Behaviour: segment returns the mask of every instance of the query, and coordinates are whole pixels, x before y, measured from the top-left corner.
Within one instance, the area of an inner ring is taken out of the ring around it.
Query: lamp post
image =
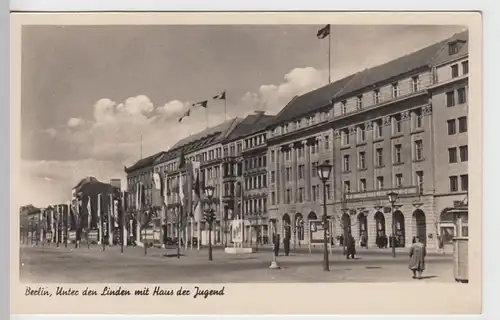
[[[204,216],[205,221],[208,223],[208,228],[209,232],[208,239],[208,243],[209,261],[213,261],[212,250],[212,241],[211,237],[212,231],[212,227],[213,223],[216,219],[214,211],[212,208],[212,204],[214,191],[214,187],[212,186],[206,186],[204,190],[206,196],[208,200],[208,209],[205,211]]]
[[[332,164],[331,166],[326,160],[324,163],[317,166],[317,170],[319,177],[323,184],[323,214],[322,218],[323,228],[324,233],[323,236],[324,248],[323,271],[329,271],[328,245],[327,233],[329,225],[328,220],[327,213],[326,198],[327,200],[326,191],[326,182],[329,180],[332,168]]]
[[[394,205],[398,198],[398,193],[392,191],[387,194],[387,195],[391,204],[392,222],[392,244],[391,242],[392,248],[392,254],[395,259],[396,256],[395,239],[396,229],[396,225],[394,209]]]

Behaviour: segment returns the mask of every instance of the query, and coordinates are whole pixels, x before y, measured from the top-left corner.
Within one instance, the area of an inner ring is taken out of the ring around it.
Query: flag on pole
[[[226,93],[225,91],[218,94],[219,95],[213,96],[214,101],[215,100],[225,100],[226,98]]]
[[[194,212],[194,219],[197,223],[198,222],[200,221],[202,217],[201,200],[201,194],[200,173],[200,162],[193,162],[192,164],[193,172],[195,179],[193,187],[193,202],[195,203]]]
[[[102,207],[101,208],[102,204],[101,202],[102,200],[102,195],[103,194],[99,193],[97,199],[98,199],[97,206],[97,221],[98,227],[100,224],[100,218]]]
[[[90,227],[91,221],[91,199],[89,195],[87,204],[88,218],[88,224],[87,228],[90,229],[91,225]]]
[[[206,100],[204,101],[198,102],[192,105],[194,107],[200,107],[207,108],[208,100]]]
[[[164,183],[163,194],[163,198],[165,206],[168,206],[168,194],[169,190],[168,179],[167,175],[165,173]]]
[[[179,196],[180,204],[183,205],[185,196],[184,192],[184,188],[183,177],[182,173],[179,173]]]
[[[317,38],[319,39],[323,39],[329,36],[330,34],[330,24],[327,24],[326,26],[321,29],[317,32]]]
[[[136,193],[136,209],[139,210],[142,208],[142,185],[139,181],[137,184]]]
[[[184,119],[183,118],[190,116],[190,114],[191,110],[189,108],[178,120],[178,122],[180,122]]]

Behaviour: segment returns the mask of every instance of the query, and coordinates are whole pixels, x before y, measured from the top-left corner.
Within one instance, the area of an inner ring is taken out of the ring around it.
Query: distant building
[[[112,186],[121,190],[122,189],[121,186],[121,179],[112,179],[111,178],[110,183]]]
[[[144,204],[148,206],[152,205],[153,172],[153,167],[155,160],[162,156],[164,152],[162,151],[147,157],[141,159],[131,166],[129,167],[125,167],[124,170],[127,176],[127,190],[130,194],[131,207],[135,209],[136,203],[136,196],[137,189],[139,184],[142,184],[144,189]]]

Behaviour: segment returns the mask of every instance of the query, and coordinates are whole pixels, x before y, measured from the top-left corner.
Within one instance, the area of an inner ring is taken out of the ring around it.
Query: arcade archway
[[[405,247],[405,221],[403,213],[398,210],[394,212],[393,220],[394,218],[395,222],[395,229],[396,247]]]
[[[376,232],[376,237],[375,242],[377,246],[377,247],[382,248],[387,246],[386,229],[386,225],[385,218],[383,213],[379,211],[377,211],[374,216]]]
[[[283,239],[287,238],[290,239],[291,239],[291,219],[289,215],[290,214],[285,213],[282,217],[282,223]]]
[[[311,211],[308,215],[308,220],[316,220],[317,218],[317,217],[316,213]]]
[[[413,212],[412,219],[412,223],[413,226],[412,231],[412,235],[419,238],[424,243],[426,243],[426,236],[427,232],[426,227],[426,218],[425,213],[420,209],[418,209]]]
[[[359,239],[361,239],[361,237],[365,234],[367,238],[368,236],[368,230],[367,232],[368,226],[367,215],[363,212],[362,212],[358,214],[357,218],[358,222],[359,234]]]
[[[301,213],[296,213],[294,219],[294,228],[296,235],[296,239],[300,241],[303,241],[304,239],[304,224],[303,217]]]
[[[349,215],[345,213],[342,215],[341,224],[341,225],[343,233],[351,233],[351,220]]]

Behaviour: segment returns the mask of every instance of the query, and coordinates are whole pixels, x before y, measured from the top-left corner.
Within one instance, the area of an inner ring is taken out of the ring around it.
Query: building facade
[[[151,206],[153,202],[153,178],[154,166],[155,160],[162,156],[164,152],[162,151],[142,159],[138,161],[130,167],[123,167],[126,174],[127,184],[127,190],[130,195],[129,198],[131,202],[130,205],[134,210],[136,205],[137,189],[138,185],[142,184],[144,188],[144,204],[147,206]]]
[[[190,170],[179,170],[179,161],[182,154],[186,163],[186,167],[190,169],[194,162],[199,163],[201,185],[214,187],[214,197],[218,203],[213,205],[217,218],[214,227],[213,235],[212,239],[214,243],[221,243],[224,236],[224,222],[228,218],[224,215],[222,194],[223,184],[223,164],[224,160],[222,144],[224,140],[232,131],[241,119],[235,118],[179,141],[161,157],[157,159],[154,164],[154,171],[159,173],[168,180],[169,191],[167,200],[169,207],[167,210],[167,234],[173,235],[174,238],[179,237],[175,223],[178,212],[179,196],[179,176],[183,175],[183,181],[189,182],[191,187],[194,177],[189,174]],[[185,239],[189,239],[196,236],[196,229],[198,226],[192,219],[188,219],[183,232],[180,236]],[[203,220],[200,225],[201,230],[206,230]],[[191,207],[189,214],[194,215]]]
[[[244,218],[246,222],[244,236],[244,242],[250,244],[258,242],[263,243],[269,239],[268,230],[267,200],[268,196],[267,187],[267,135],[266,126],[275,118],[262,112],[258,111],[242,120],[228,138],[224,142],[224,152],[225,156],[223,170],[224,174],[223,178],[224,190],[223,200],[229,221],[238,216]]]
[[[430,248],[438,244],[440,212],[466,195],[468,186],[467,161],[467,46],[468,34],[465,32],[385,64],[365,70],[293,99],[278,115],[275,122],[268,129],[269,212],[276,230],[282,234],[294,234],[294,240],[306,243],[312,238],[307,220],[315,220],[322,215],[323,186],[317,177],[316,164],[327,161],[333,164],[333,171],[325,186],[328,216],[333,225],[332,236],[337,237],[347,228],[358,241],[363,234],[368,235],[368,246],[376,246],[380,236],[395,236],[396,245],[402,247],[410,245],[413,237],[424,238]],[[400,196],[393,208],[386,195],[392,190]],[[305,219],[306,224],[298,224],[299,219]],[[393,234],[393,216],[395,229]]]

